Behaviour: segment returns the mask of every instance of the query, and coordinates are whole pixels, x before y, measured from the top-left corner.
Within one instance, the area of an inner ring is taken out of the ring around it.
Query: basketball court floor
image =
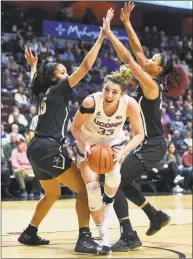
[[[78,234],[78,227],[75,209],[75,199],[65,199],[57,202],[39,227],[39,234],[43,237],[50,239],[50,245],[36,247],[20,245],[17,241],[18,235],[28,224],[32,216],[37,201],[16,201],[2,202],[2,258],[94,258],[99,257],[94,255],[78,255],[73,250],[75,246]],[[148,197],[149,201],[159,209],[162,209],[172,217],[170,224],[153,236],[149,237],[145,235],[149,222],[144,212],[129,202],[130,214],[130,219],[142,242],[143,246],[136,250],[118,253],[118,252],[102,257],[113,258],[192,258],[192,195],[175,195],[171,196],[162,196]],[[113,210],[109,220],[113,242],[117,241],[119,237],[119,225]],[[92,220],[90,225],[94,237],[97,237],[97,231]]]

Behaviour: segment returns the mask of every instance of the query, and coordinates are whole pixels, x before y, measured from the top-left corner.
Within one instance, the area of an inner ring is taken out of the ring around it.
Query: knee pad
[[[105,174],[105,183],[108,187],[113,188],[115,188],[119,186],[121,181],[120,167],[121,167],[119,163],[113,170],[108,173]]]
[[[90,211],[97,211],[101,209],[103,205],[102,197],[101,192],[101,190],[99,182],[89,182],[91,183],[86,184],[87,193],[88,197],[88,203]]]

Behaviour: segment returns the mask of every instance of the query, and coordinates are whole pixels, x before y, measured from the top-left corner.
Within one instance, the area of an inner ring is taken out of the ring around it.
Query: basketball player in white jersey
[[[130,70],[125,65],[120,67],[120,70],[112,73],[105,78],[103,92],[94,93],[85,98],[77,113],[74,118],[72,125],[72,133],[77,141],[77,152],[78,150],[77,164],[81,171],[82,177],[86,185],[88,197],[89,208],[93,218],[99,231],[99,238],[100,236],[102,246],[110,247],[110,238],[107,226],[104,220],[106,212],[104,203],[106,199],[113,204],[113,199],[119,186],[121,180],[120,169],[120,164],[126,154],[140,145],[144,138],[144,133],[142,121],[140,114],[140,107],[136,101],[133,98],[126,95],[126,89],[131,76]],[[112,171],[105,174],[104,191],[104,195],[102,200],[101,190],[99,182],[99,175],[90,169],[86,161],[86,153],[93,144],[106,144],[116,149],[116,157],[117,162]],[[132,130],[135,135],[128,144],[125,145],[126,140],[123,128],[125,122],[128,117],[129,119]]]

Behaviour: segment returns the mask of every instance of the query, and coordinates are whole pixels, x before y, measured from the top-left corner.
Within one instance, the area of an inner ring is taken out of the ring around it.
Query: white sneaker
[[[183,182],[184,181],[184,177],[183,177],[179,175],[177,175],[174,180],[174,182],[173,180],[174,184],[179,184]]]
[[[175,193],[183,193],[184,191],[185,190],[178,185],[177,184],[174,188],[173,186],[172,192]]]
[[[100,246],[104,246],[111,247],[111,242],[112,244],[111,239],[111,237],[109,231],[105,231],[105,232],[102,233],[102,231],[99,236],[99,241],[100,239],[99,244]]]

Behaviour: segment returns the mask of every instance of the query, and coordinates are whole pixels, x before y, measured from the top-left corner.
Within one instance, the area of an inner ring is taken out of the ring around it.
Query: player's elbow
[[[83,60],[82,67],[83,68],[85,72],[87,72],[92,68],[92,64],[87,60],[85,60],[84,62]]]
[[[144,131],[139,131],[141,132],[138,132],[138,135],[137,133],[140,143],[144,140],[145,136]]]

